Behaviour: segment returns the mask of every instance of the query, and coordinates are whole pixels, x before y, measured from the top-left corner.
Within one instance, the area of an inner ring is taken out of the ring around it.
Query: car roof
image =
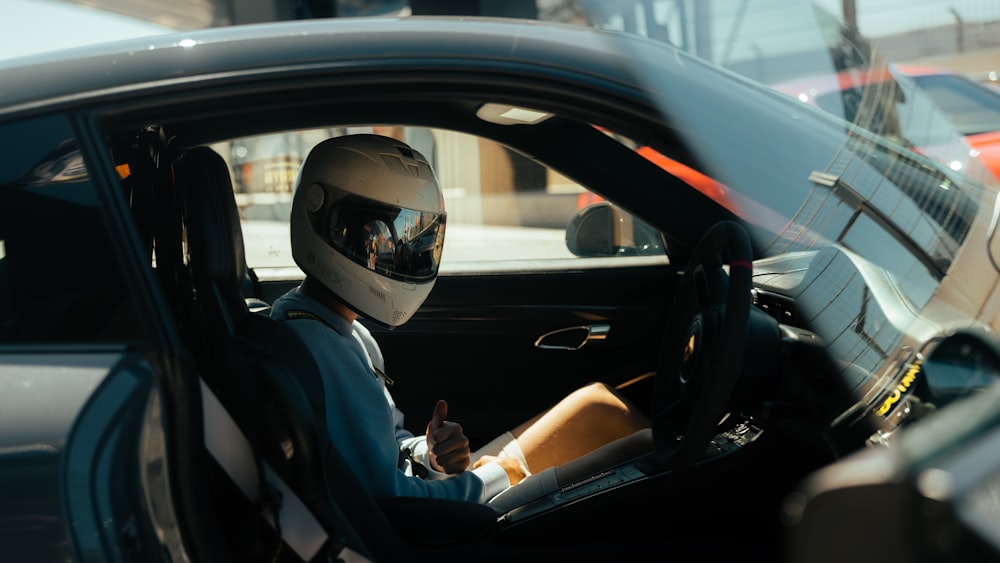
[[[266,73],[268,68],[308,67],[319,64],[335,65],[369,57],[390,58],[394,56],[418,66],[423,58],[466,60],[544,60],[554,71],[592,68],[595,73],[631,84],[635,75],[628,68],[646,63],[639,58],[628,58],[621,48],[607,48],[610,41],[631,46],[627,49],[643,49],[641,39],[621,34],[610,34],[586,27],[534,21],[493,18],[417,17],[394,18],[380,17],[298,21],[234,26],[174,33],[89,46],[0,61],[0,114],[43,105],[49,106],[151,84],[161,85],[239,72]]]

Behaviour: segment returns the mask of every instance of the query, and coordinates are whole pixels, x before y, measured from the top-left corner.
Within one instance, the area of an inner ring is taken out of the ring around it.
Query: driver
[[[312,351],[323,378],[326,424],[330,437],[367,490],[373,496],[438,497],[484,503],[534,473],[545,474],[544,489],[554,486],[553,468],[624,437],[648,430],[649,420],[609,386],[596,382],[574,391],[552,407],[473,452],[460,424],[448,418],[448,404],[443,399],[430,406],[425,435],[415,436],[403,427],[404,417],[389,394],[381,349],[359,317],[386,327],[397,327],[408,321],[434,287],[444,240],[446,217],[443,196],[432,168],[422,155],[399,140],[367,133],[330,138],[314,147],[299,170],[291,215],[291,243],[294,260],[306,274],[301,284],[274,302],[270,316],[290,324]]]

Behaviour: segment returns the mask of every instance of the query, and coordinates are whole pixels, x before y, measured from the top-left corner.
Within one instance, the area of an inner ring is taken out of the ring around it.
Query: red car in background
[[[912,65],[891,65],[887,68],[849,69],[836,74],[797,79],[771,86],[776,89],[918,151],[942,160],[954,170],[967,171],[971,163],[968,156],[976,157],[995,176],[1000,178],[1000,91],[943,68]],[[955,136],[963,137],[968,147],[956,147]]]

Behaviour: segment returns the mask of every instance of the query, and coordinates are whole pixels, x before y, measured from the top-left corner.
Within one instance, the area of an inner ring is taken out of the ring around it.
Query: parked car
[[[995,481],[1000,465],[999,327],[993,188],[840,119],[653,40],[576,26],[501,19],[406,17],[275,23],[187,32],[0,62],[0,382],[0,558],[4,561],[177,561],[476,560],[988,561],[1000,558]],[[408,323],[392,331],[370,324],[382,345],[395,399],[418,434],[438,398],[475,444],[512,427],[588,381],[612,383],[651,417],[655,447],[624,463],[594,469],[514,507],[369,496],[323,434],[307,352],[261,312],[303,278],[288,253],[280,212],[302,152],[296,142],[371,130],[404,138],[432,159],[447,197],[446,249],[454,247],[429,298]],[[635,150],[643,146],[725,187],[725,205]],[[604,200],[577,210],[577,198],[586,190]]]
[[[958,170],[964,170],[977,159],[995,176],[1000,178],[1000,91],[942,67],[895,64],[877,64],[871,68],[847,69],[834,75],[805,77],[775,85],[778,90],[893,139],[898,143],[929,154]],[[956,144],[955,139],[964,139],[967,146]]]

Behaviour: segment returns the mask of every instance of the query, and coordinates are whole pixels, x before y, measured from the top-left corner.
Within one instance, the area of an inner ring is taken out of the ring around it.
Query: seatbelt
[[[260,480],[251,445],[224,407],[205,382],[200,379],[204,425],[204,439],[207,450],[253,505],[261,500]],[[269,525],[281,532],[282,540],[304,561],[310,561],[318,554],[329,538],[328,534],[305,505],[285,482],[267,464],[265,460],[260,463],[267,481],[275,488],[282,500],[279,513],[266,519]],[[367,558],[344,546],[337,555],[340,560],[359,563],[370,562]]]
[[[404,469],[408,461],[414,475],[423,479],[428,478],[429,472],[426,466],[414,457],[410,448],[400,448],[397,461],[397,468]],[[390,378],[380,369],[375,364],[366,346],[355,331],[350,336],[346,335],[341,336],[353,338],[361,349],[365,353],[368,365],[373,372],[382,379],[387,387],[393,385],[394,381]],[[320,323],[339,334],[341,333],[337,328],[319,316],[309,311],[301,310],[288,310],[285,315],[286,320],[306,319],[316,321]],[[317,412],[325,413],[323,404],[316,404],[316,401],[323,402],[323,398],[314,396],[312,399]]]
[[[382,379],[387,387],[394,385],[394,381],[390,378],[380,369],[375,364],[371,357],[367,348],[355,332],[350,335],[341,335],[352,338],[357,341],[360,347],[365,353],[368,365],[376,375]],[[338,329],[319,316],[311,312],[303,310],[290,310],[286,312],[286,320],[305,319],[314,320],[326,326],[335,332],[340,333]]]

